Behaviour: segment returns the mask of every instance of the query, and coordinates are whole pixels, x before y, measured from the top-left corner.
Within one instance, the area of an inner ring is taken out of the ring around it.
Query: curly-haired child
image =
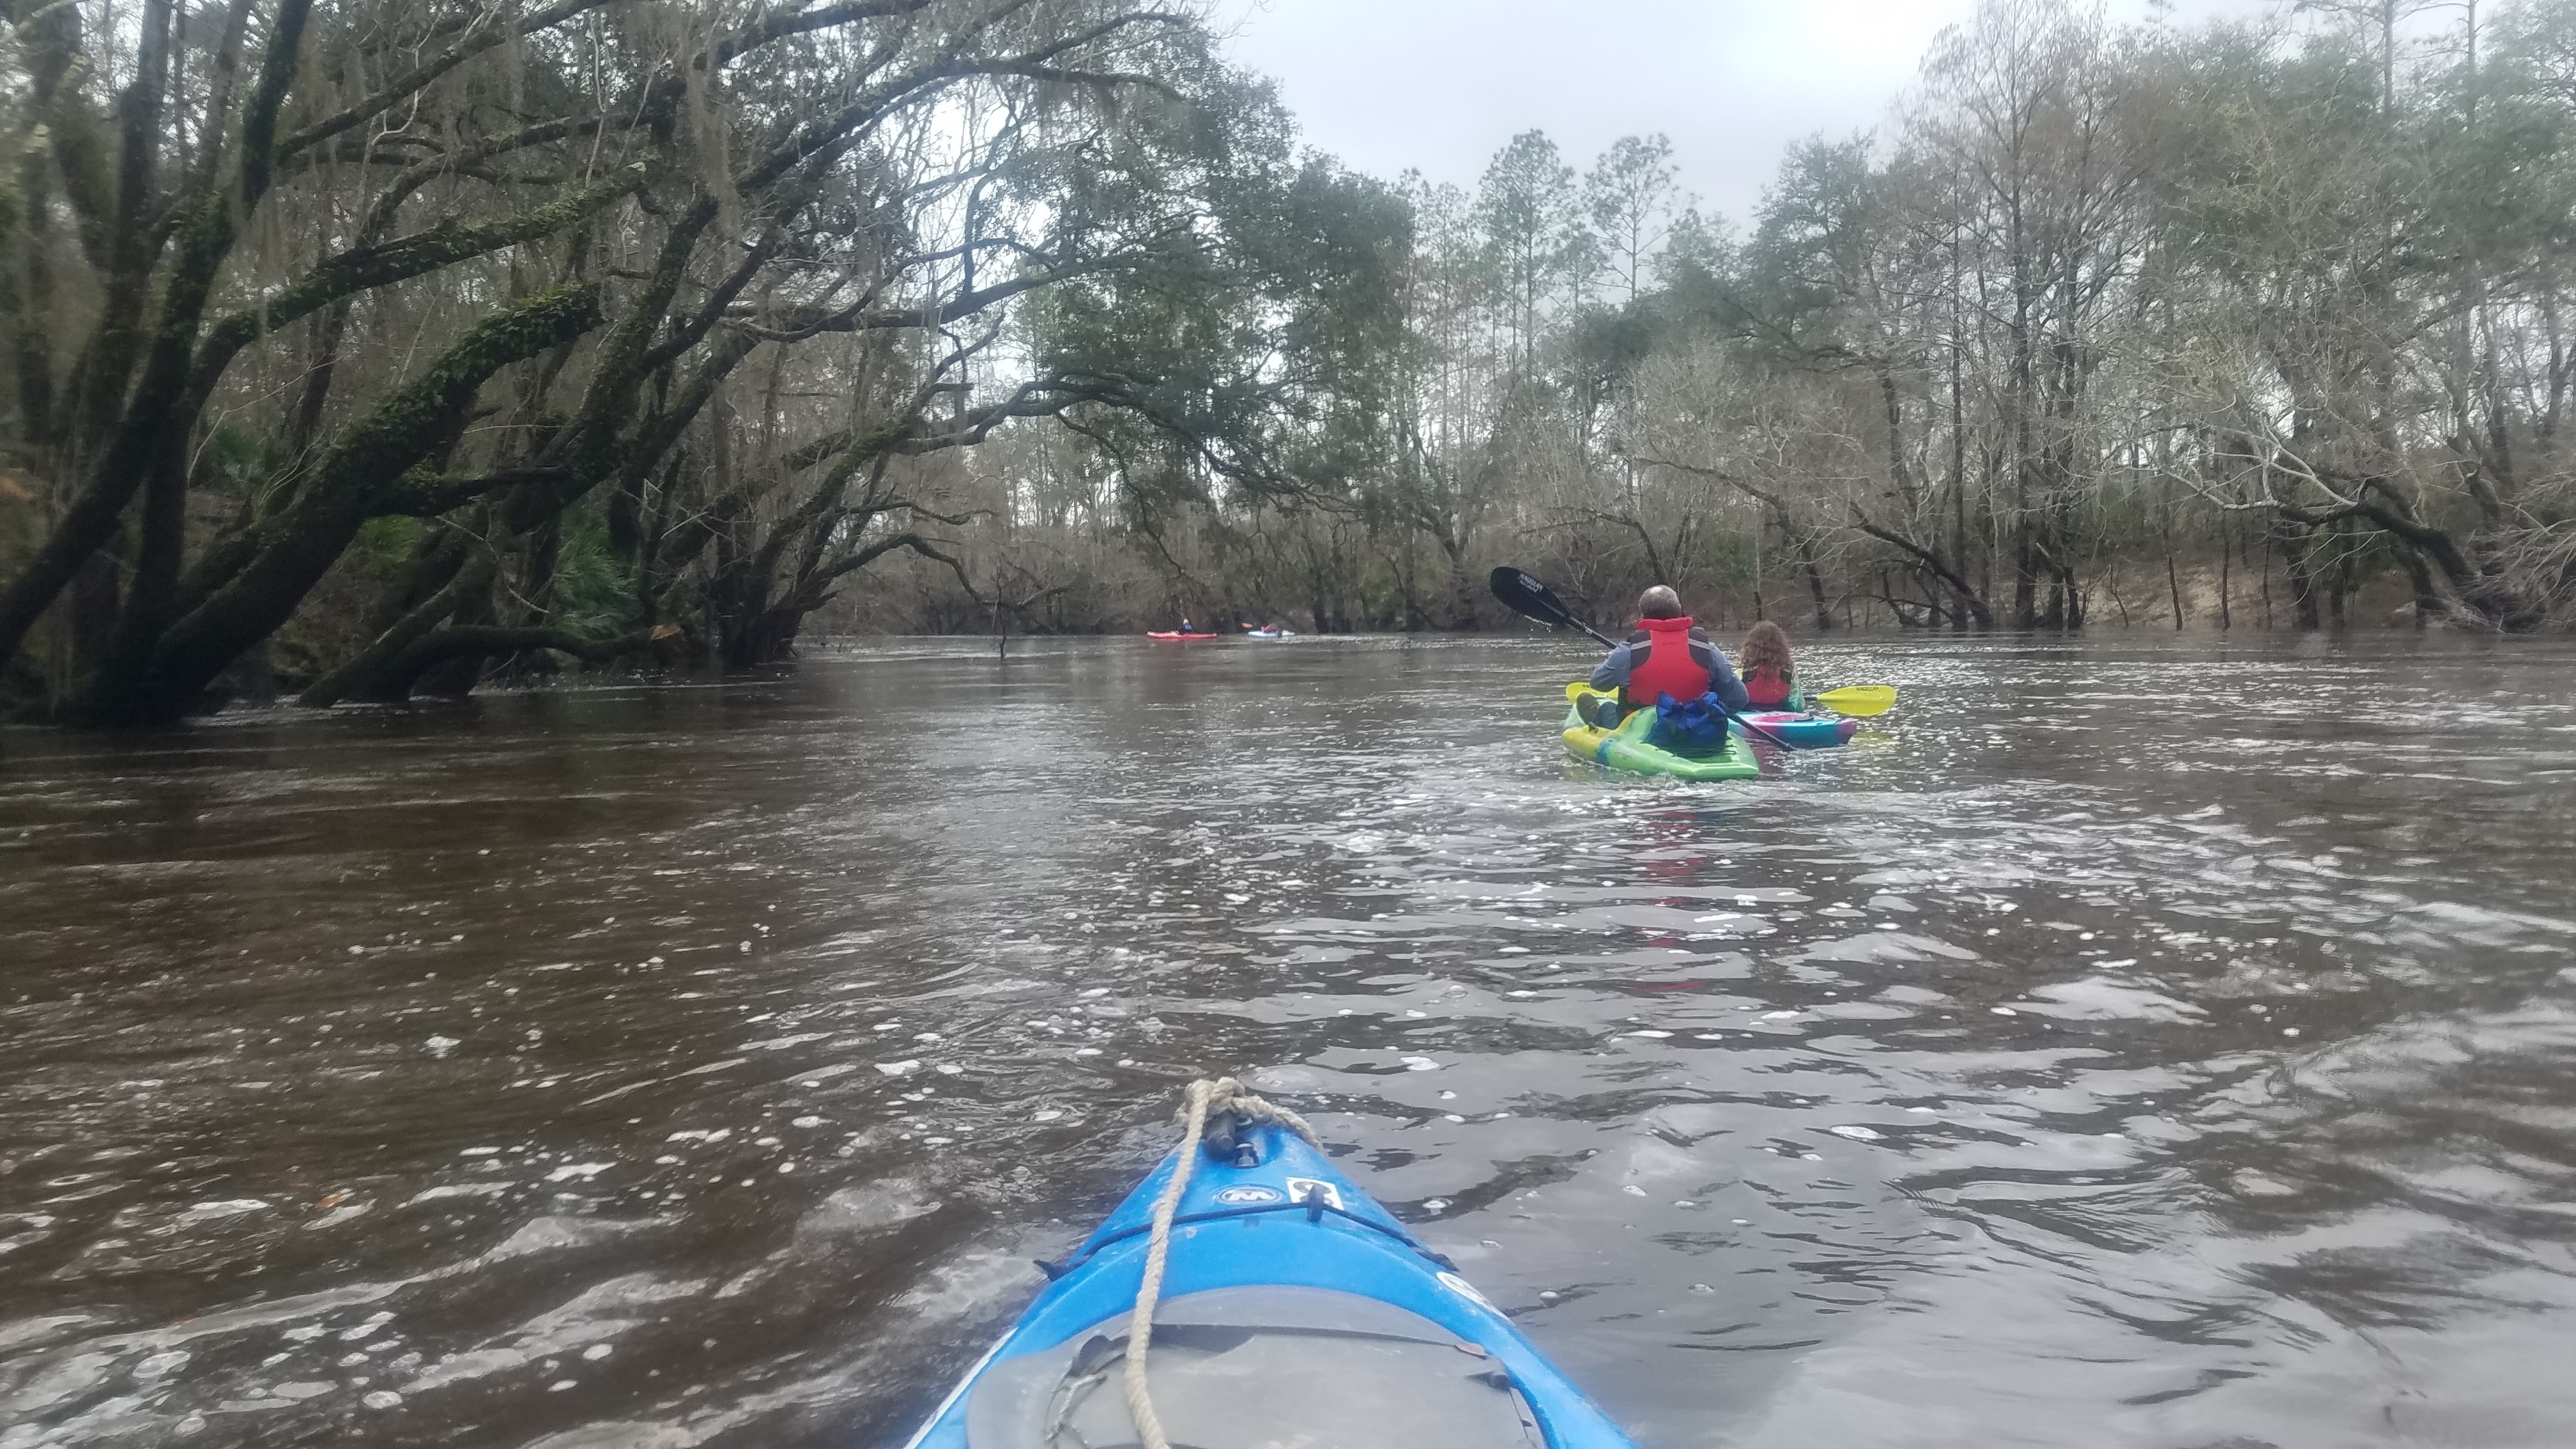
[[[1746,635],[1737,660],[1739,674],[1745,686],[1750,707],[1759,711],[1795,708],[1800,698],[1787,636],[1776,623],[1766,620],[1757,622]]]

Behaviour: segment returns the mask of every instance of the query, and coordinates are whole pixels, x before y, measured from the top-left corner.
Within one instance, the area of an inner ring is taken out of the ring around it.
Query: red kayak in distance
[[[1214,633],[1182,633],[1170,631],[1148,631],[1146,637],[1156,640],[1173,641],[1210,640],[1220,637]]]

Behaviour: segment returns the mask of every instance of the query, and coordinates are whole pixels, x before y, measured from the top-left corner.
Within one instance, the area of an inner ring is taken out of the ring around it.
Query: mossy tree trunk
[[[597,325],[601,309],[596,286],[574,284],[529,299],[471,326],[415,381],[397,390],[331,440],[284,510],[247,525],[237,547],[217,555],[221,565],[196,571],[177,590],[170,621],[130,654],[121,650],[75,706],[75,718],[94,724],[152,723],[178,718],[231,660],[285,622],[368,520],[444,498],[455,482],[421,475],[417,465],[449,445],[484,382],[501,369],[559,345]]]

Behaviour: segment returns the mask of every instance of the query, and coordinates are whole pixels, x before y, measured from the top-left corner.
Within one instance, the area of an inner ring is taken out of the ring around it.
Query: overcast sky
[[[1748,218],[1789,143],[1820,132],[1838,138],[1882,126],[1939,30],[1972,17],[1975,0],[1217,0],[1238,62],[1275,78],[1311,143],[1356,169],[1390,179],[1408,167],[1472,189],[1494,152],[1521,129],[1540,128],[1580,170],[1620,135],[1664,132],[1673,142],[1684,186],[1739,226]],[[2276,0],[2176,0],[2170,11],[2179,25],[2217,14],[2262,15]],[[2114,19],[2144,19],[2150,0],[2106,0]]]

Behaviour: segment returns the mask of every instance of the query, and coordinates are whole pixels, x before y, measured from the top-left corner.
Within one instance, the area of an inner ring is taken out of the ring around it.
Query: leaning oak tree
[[[1051,377],[1009,341],[1012,300],[1078,279],[1147,272],[1194,248],[1193,202],[1144,186],[1110,212],[1069,204],[1105,189],[1066,178],[1206,139],[1205,99],[1229,84],[1191,16],[1122,0],[865,0],[771,9],[616,0],[395,5],[237,0],[220,16],[147,0],[140,17],[19,0],[0,115],[19,161],[0,188],[0,306],[9,459],[47,493],[51,526],[0,586],[0,677],[25,711],[104,725],[171,720],[205,704],[215,680],[371,548],[381,589],[354,638],[305,693],[311,703],[472,682],[489,658],[616,657],[664,639],[743,663],[775,656],[837,579],[896,548],[937,554],[917,460],[1077,399],[1119,402],[1133,382]]]

